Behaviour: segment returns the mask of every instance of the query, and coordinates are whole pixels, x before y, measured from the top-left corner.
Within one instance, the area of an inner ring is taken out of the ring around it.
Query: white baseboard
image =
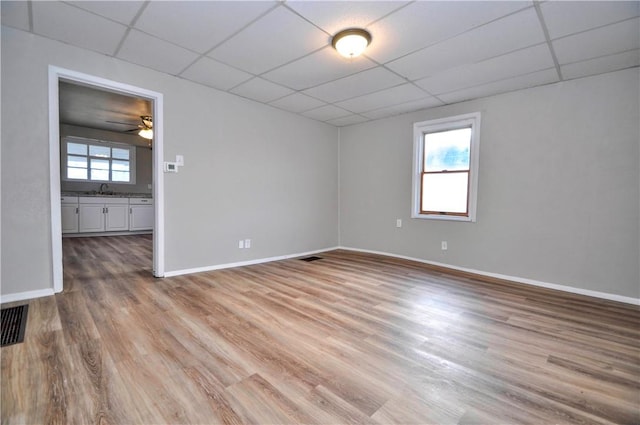
[[[47,296],[54,295],[54,291],[52,288],[36,290],[4,295],[0,296],[0,303],[7,303],[16,301],[20,301],[33,299]]]
[[[557,284],[539,281],[531,279],[494,273],[442,263],[411,257],[385,252],[355,248],[342,246],[339,249],[387,256],[414,261],[422,263],[451,269],[504,280],[535,286],[588,296],[635,305],[640,305],[640,298],[634,298],[608,293],[590,290]]]
[[[169,277],[195,273],[231,268],[257,264],[270,262],[305,256],[339,249],[339,247],[331,247],[327,248],[311,251],[272,257],[223,264],[186,269],[171,271],[165,271],[164,277]]]

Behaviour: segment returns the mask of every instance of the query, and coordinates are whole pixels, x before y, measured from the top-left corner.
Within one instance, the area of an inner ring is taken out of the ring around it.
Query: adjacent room
[[[640,1],[9,1],[1,0],[1,282],[2,325],[0,416],[3,424],[69,423],[212,424],[638,424],[640,419]]]

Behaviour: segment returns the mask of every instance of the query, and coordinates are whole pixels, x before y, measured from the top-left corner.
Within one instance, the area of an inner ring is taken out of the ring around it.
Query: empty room
[[[1,192],[0,300],[2,308],[0,415],[2,424],[640,424],[640,1],[9,1],[1,0]]]

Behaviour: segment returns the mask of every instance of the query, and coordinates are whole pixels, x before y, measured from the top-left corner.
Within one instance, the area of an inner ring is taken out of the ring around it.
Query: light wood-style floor
[[[323,259],[309,263],[291,260],[164,279],[151,278],[151,236],[64,239],[65,292],[30,302],[26,342],[2,348],[1,424],[158,424],[162,423],[307,424],[549,424],[640,424],[640,310],[636,307],[515,284],[491,283],[449,274],[416,263],[367,254],[339,251],[322,254]]]

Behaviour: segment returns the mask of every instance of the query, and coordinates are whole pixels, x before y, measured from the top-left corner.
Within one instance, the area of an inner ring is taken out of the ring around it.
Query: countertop
[[[152,198],[152,194],[146,193],[137,193],[115,192],[111,192],[109,191],[101,193],[94,191],[79,192],[71,191],[63,191],[60,196],[67,196],[90,197],[100,197],[123,198]]]

